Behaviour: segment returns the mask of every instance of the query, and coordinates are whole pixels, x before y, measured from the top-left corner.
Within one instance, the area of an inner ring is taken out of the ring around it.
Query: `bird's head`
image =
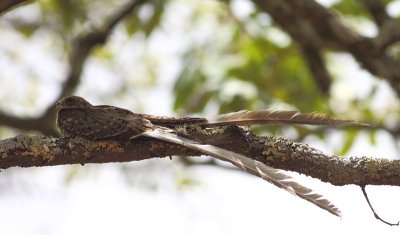
[[[78,96],[70,96],[60,99],[56,104],[57,111],[58,110],[66,108],[78,108],[91,107],[92,105],[87,101],[83,98]]]

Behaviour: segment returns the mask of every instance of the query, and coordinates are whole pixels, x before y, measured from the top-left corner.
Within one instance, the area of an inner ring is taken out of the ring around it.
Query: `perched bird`
[[[208,127],[227,125],[249,126],[260,124],[289,124],[287,125],[300,124],[333,126],[342,125],[368,126],[369,125],[360,121],[336,119],[317,113],[302,113],[295,111],[264,110],[258,111],[247,111],[247,110],[220,115],[215,118],[210,120],[205,118],[191,117],[176,117],[160,116],[134,113],[129,110],[107,105],[100,105],[94,106],[81,97],[75,96],[70,96],[64,98],[57,102],[57,123],[63,135],[78,135],[90,139],[102,139],[114,137],[137,130],[136,132],[140,132],[143,124],[148,126],[150,123],[158,126],[171,127],[184,124],[193,124]],[[136,126],[132,126],[128,128],[121,123],[132,122],[126,119],[133,119],[137,121]],[[87,122],[92,122],[89,127]],[[80,125],[81,122],[87,125]],[[69,121],[70,117],[73,122]],[[117,131],[118,127],[122,128]]]
[[[261,162],[238,153],[208,144],[202,144],[178,135],[171,127],[183,124],[190,124],[211,127],[226,125],[242,125],[267,124],[300,124],[323,125],[365,125],[364,123],[348,120],[341,120],[327,117],[316,113],[308,114],[304,114],[294,111],[274,111],[270,110],[258,111],[243,111],[221,115],[214,120],[210,120],[203,118],[194,118],[190,117],[178,118],[134,113],[128,110],[112,106],[104,105],[94,106],[81,97],[75,96],[71,96],[62,99],[57,102],[57,124],[63,135],[72,137],[77,136],[92,140],[112,139],[121,140],[133,139],[139,136],[147,136],[183,146],[200,152],[218,159],[230,162],[248,172],[255,175],[308,201],[322,208],[335,215],[340,216],[340,211],[330,202],[312,190],[297,183],[289,176]]]

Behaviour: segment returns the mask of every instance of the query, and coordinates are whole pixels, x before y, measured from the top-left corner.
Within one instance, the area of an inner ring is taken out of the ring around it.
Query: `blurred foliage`
[[[345,1],[346,0],[342,0],[334,3],[330,8],[334,10],[338,13],[349,16],[353,17],[370,18],[371,18],[369,14],[365,9],[363,5],[362,1],[353,0],[349,0]],[[393,0],[384,0],[382,1],[386,5],[389,3],[393,2]]]
[[[273,107],[300,110],[304,112],[317,111],[344,118],[353,118],[384,125],[386,113],[398,113],[399,107],[375,113],[372,105],[377,94],[372,88],[365,97],[350,96],[346,100],[332,92],[325,94],[319,90],[295,42],[264,13],[259,11],[249,0],[215,1],[154,0],[148,1],[122,22],[118,32],[131,40],[137,40],[138,36],[143,42],[144,53],[155,53],[146,50],[146,43],[151,41],[160,34],[173,31],[170,35],[182,33],[185,40],[180,47],[180,68],[173,86],[174,101],[172,109],[180,114],[191,113],[201,113],[209,110],[222,113],[244,109],[252,110]],[[108,0],[104,1],[96,0],[42,0],[35,3],[37,13],[36,18],[7,17],[8,24],[25,37],[32,37],[37,31],[44,30],[51,31],[53,36],[63,40],[66,49],[73,38],[92,27],[102,25],[105,19],[123,5],[120,1]],[[337,1],[329,7],[345,17],[356,17],[363,21],[372,19],[357,0],[350,1]],[[107,45],[96,50],[91,55],[112,64],[117,54],[124,52]],[[126,75],[120,75],[122,69],[116,66],[112,72],[125,79],[117,91],[126,93],[133,92],[131,86],[138,86],[128,80],[141,74],[139,69]],[[149,63],[145,79],[157,80],[159,62],[151,59],[139,61],[123,61],[131,65],[138,63]],[[325,139],[325,131],[298,126],[295,130],[295,138],[302,139],[311,134]],[[340,154],[345,154],[350,150],[360,131],[347,129]],[[260,130],[275,134],[282,134],[286,128],[276,127],[269,127]],[[376,142],[375,131],[369,132],[371,145]],[[339,79],[338,75],[333,74],[332,88]],[[155,56],[139,56],[139,58],[148,58],[159,57]],[[329,69],[335,71],[341,69],[336,67]],[[132,93],[141,92],[139,87]],[[329,56],[326,55],[329,68]],[[182,184],[191,183],[183,180]],[[163,47],[170,47],[167,43]]]
[[[332,9],[336,10],[336,12],[337,12],[344,15],[348,15],[354,17],[360,17],[364,18],[369,17],[369,15],[367,11],[363,7],[362,2],[353,0],[348,0],[350,1],[339,1],[332,6]]]
[[[150,1],[139,9],[135,14],[131,14],[125,21],[125,26],[128,34],[131,36],[138,31],[144,32],[146,36],[149,36],[155,28],[159,26],[161,20],[164,12],[164,8],[167,2],[167,1],[158,0],[156,1]]]

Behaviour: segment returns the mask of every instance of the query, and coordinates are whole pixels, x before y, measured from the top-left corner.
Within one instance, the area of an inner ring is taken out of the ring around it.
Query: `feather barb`
[[[203,125],[208,126],[216,126],[226,124],[232,124],[242,126],[248,126],[260,124],[276,124],[285,125],[296,124],[319,125],[338,126],[342,125],[355,126],[370,126],[366,123],[353,120],[344,120],[340,119],[332,118],[320,113],[302,113],[295,111],[282,111],[267,109],[268,110],[254,111],[248,111],[246,110],[220,115],[214,120],[209,121],[209,122]]]

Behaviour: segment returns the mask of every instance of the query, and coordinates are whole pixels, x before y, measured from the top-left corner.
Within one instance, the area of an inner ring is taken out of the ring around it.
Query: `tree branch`
[[[386,11],[386,7],[384,2],[381,0],[361,0],[361,1],[364,6],[369,12],[372,16],[377,25],[380,27],[388,20],[390,20],[390,18]]]
[[[383,0],[361,0],[366,9],[370,12],[375,22],[379,27],[379,33],[373,40],[376,47],[382,51],[392,44],[400,40],[400,34],[399,30],[400,24],[400,19],[394,19],[389,16],[386,10],[386,6]]]
[[[393,160],[375,159],[364,157],[360,158],[354,157],[341,157],[325,154],[304,144],[294,142],[281,138],[255,136],[251,133],[235,126],[220,128],[209,130],[185,130],[181,133],[191,133],[185,137],[204,143],[211,143],[223,148],[243,154],[275,168],[292,171],[307,175],[335,185],[345,185],[349,184],[364,185],[393,185],[400,186],[400,160]],[[18,136],[0,142],[0,169],[19,166],[20,167],[45,166],[68,164],[75,164],[121,162],[134,161],[175,155],[184,156],[197,156],[201,153],[175,145],[149,138],[143,137],[126,142],[106,141],[91,141],[79,138],[52,138],[41,136]]]
[[[38,131],[46,135],[58,136],[58,132],[54,122],[56,115],[56,102],[61,98],[73,94],[79,84],[84,64],[94,47],[106,43],[107,39],[111,32],[118,23],[135,9],[147,0],[132,0],[118,11],[106,20],[102,27],[96,28],[80,36],[73,41],[72,51],[69,57],[69,65],[70,69],[63,85],[60,93],[51,105],[46,110],[42,116],[30,118],[21,118],[0,112],[0,124],[18,129],[27,130],[33,130]]]
[[[379,50],[383,51],[384,50],[388,47],[396,42],[400,41],[400,33],[398,29],[400,28],[400,19],[390,19],[392,20],[385,21],[379,32],[379,33],[374,39],[373,37],[373,42]]]
[[[0,16],[10,10],[11,10],[19,5],[25,4],[31,2],[30,0],[1,0],[0,3]]]
[[[253,0],[258,7],[272,16],[275,21],[297,41],[308,42],[312,45],[317,45],[317,48],[329,48],[335,50],[345,51],[353,55],[356,60],[366,69],[373,74],[386,79],[397,93],[400,97],[400,64],[393,58],[387,55],[375,44],[373,39],[361,36],[356,32],[343,25],[331,12],[313,0],[298,0],[294,1],[288,0],[283,1],[275,0],[267,1],[257,0]]]
[[[305,59],[308,63],[309,70],[312,74],[315,81],[320,90],[325,94],[327,94],[329,90],[331,79],[330,75],[327,70],[321,55],[321,48],[324,44],[321,39],[308,23],[303,20],[294,13],[289,6],[282,1],[269,1],[255,0],[254,2],[263,10],[269,13],[278,25],[279,25],[287,32],[288,32],[299,46]]]
[[[24,118],[12,116],[5,113],[0,112],[0,124],[3,125],[17,129],[24,130],[35,130],[47,135],[58,135],[53,124],[51,123],[54,123],[55,118],[53,116],[53,120],[46,120],[47,116],[45,115],[44,115],[40,117],[32,118]]]
[[[300,43],[300,48],[301,46],[303,56],[306,60],[308,64],[309,69],[312,74],[317,86],[324,94],[328,95],[331,83],[331,77],[327,69],[321,54],[320,49],[313,45],[305,44]]]
[[[131,1],[114,14],[109,17],[104,23],[102,27],[92,29],[92,30],[80,36],[73,41],[72,50],[69,61],[70,66],[70,70],[68,74],[62,90],[56,100],[56,101],[63,97],[70,95],[74,92],[79,82],[83,67],[86,60],[93,48],[99,45],[105,44],[111,32],[120,21],[128,15],[135,9],[145,2],[147,0],[135,0]]]
[[[345,26],[330,12],[325,8],[313,0],[304,0],[294,1],[286,0],[285,2],[291,6],[294,12],[304,17],[323,38],[337,44],[337,46],[350,53],[371,73],[383,78],[386,78],[400,97],[400,64],[392,58],[388,56],[378,48],[375,47],[372,40],[362,36]],[[313,14],[309,14],[309,12],[313,12]]]

